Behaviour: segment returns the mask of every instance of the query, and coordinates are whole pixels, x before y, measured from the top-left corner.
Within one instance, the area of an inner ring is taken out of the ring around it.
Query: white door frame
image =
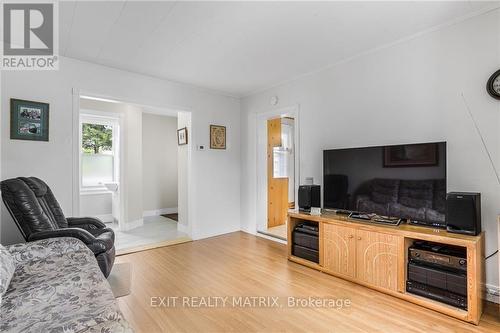
[[[149,113],[170,116],[181,113],[189,113],[189,128],[191,128],[192,118],[192,111],[186,108],[175,106],[153,106],[130,101],[125,98],[105,95],[73,87],[72,92],[72,123],[72,156],[72,216],[80,216],[80,169],[79,158],[80,147],[79,143],[80,129],[79,121],[80,109],[80,97],[85,96],[111,101],[117,101],[121,103],[147,108]],[[192,234],[192,227],[191,218],[193,215],[192,195],[194,192],[192,188],[192,140],[188,140],[187,151],[187,170],[186,170],[187,183],[184,190],[187,194],[186,210],[185,224],[178,223],[178,230],[188,234],[190,238]],[[122,219],[126,218],[123,196],[124,192],[123,189],[126,188],[126,171],[123,159],[124,154],[120,154],[120,185],[121,189],[120,194],[120,211]],[[120,135],[123,139],[123,134],[124,126],[120,126]],[[178,206],[183,205],[179,200]]]
[[[278,117],[284,117],[286,116],[294,118],[294,135],[295,157],[294,163],[295,167],[294,183],[295,191],[295,198],[298,198],[298,189],[300,182],[300,116],[299,118],[300,108],[298,104],[291,106],[285,107],[257,114],[256,125],[256,178],[257,182],[256,187],[257,191],[256,196],[256,228],[255,232],[267,229],[267,179],[267,120]]]

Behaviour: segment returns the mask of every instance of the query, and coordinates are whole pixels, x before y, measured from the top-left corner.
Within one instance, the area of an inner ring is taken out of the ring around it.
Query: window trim
[[[80,194],[85,195],[110,193],[108,189],[103,185],[98,185],[84,186],[83,183],[82,167],[83,155],[82,143],[83,139],[82,137],[83,123],[86,123],[112,126],[113,136],[112,140],[113,172],[113,182],[118,182],[120,178],[119,167],[120,156],[119,153],[119,143],[120,123],[121,115],[117,113],[111,113],[92,110],[85,110],[80,110],[79,125],[79,182]]]

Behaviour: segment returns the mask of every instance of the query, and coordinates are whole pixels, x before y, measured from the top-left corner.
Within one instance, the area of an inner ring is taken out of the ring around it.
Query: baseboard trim
[[[113,223],[114,221],[113,215],[111,214],[104,214],[102,215],[95,215],[94,217],[100,220],[104,223]]]
[[[177,207],[174,207],[170,208],[165,208],[153,210],[144,211],[143,213],[143,217],[158,216],[166,214],[171,214],[178,213],[178,209]]]
[[[499,286],[495,286],[490,284],[486,284],[485,288],[486,290],[486,300],[495,303],[500,304],[500,288]]]
[[[144,220],[142,218],[137,220],[125,223],[120,223],[120,230],[123,231],[128,231],[134,229],[143,225],[144,224]]]
[[[230,228],[223,230],[219,230],[202,234],[192,235],[192,239],[195,240],[199,240],[203,239],[208,238],[219,236],[230,233],[242,231],[241,230],[240,228]]]

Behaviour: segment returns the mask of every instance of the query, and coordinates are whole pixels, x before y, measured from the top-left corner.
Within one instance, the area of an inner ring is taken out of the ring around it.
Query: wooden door
[[[356,273],[357,279],[375,286],[395,291],[397,290],[398,274],[398,250],[400,242],[403,242],[402,237],[369,231],[361,230],[356,230],[356,246],[357,250],[356,259]]]
[[[267,133],[268,140],[267,153],[267,162],[268,166],[267,170],[268,176],[268,228],[285,224],[286,222],[288,207],[288,178],[273,178],[273,148],[282,146],[281,137],[281,118],[274,119],[268,120]]]
[[[327,223],[323,223],[323,233],[324,237],[323,250],[323,266],[329,271],[354,278],[356,269],[356,239],[355,241],[356,230],[352,228],[333,225]]]

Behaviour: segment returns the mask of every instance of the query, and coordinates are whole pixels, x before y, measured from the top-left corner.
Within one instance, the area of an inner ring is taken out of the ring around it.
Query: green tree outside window
[[[82,126],[82,144],[83,152],[87,154],[99,154],[108,151],[112,151],[112,141],[113,133],[112,126],[95,124],[84,123]]]

